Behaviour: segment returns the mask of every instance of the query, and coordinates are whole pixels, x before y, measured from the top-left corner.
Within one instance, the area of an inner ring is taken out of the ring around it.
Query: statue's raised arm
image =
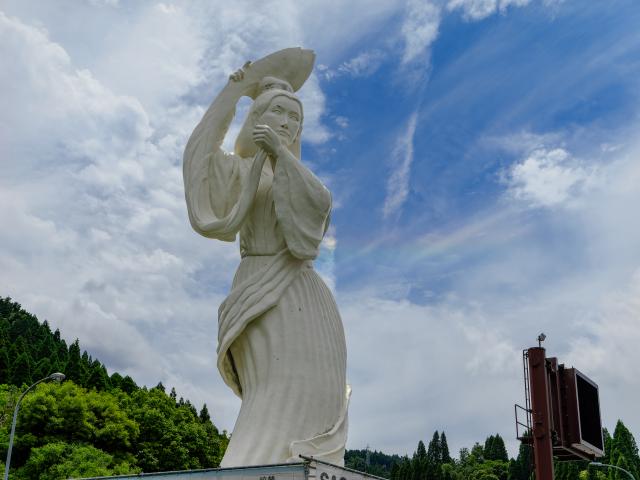
[[[190,137],[185,150],[183,169],[187,206],[191,225],[199,233],[205,236],[227,241],[234,241],[242,219],[239,202],[242,191],[243,171],[240,159],[237,155],[223,151],[221,147],[230,124],[234,117],[237,104],[241,97],[249,93],[253,87],[244,77],[244,70],[241,69],[230,76],[229,81],[210,106]],[[250,199],[245,199],[244,206],[248,205]],[[264,162],[264,156],[256,160]],[[247,62],[243,68],[249,67]]]

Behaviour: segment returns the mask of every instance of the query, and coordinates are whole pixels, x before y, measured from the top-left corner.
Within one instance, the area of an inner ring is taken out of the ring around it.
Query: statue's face
[[[291,145],[294,141],[300,129],[301,118],[301,110],[298,102],[283,95],[278,95],[272,99],[270,105],[258,119],[257,124],[265,124],[272,128],[286,145]]]

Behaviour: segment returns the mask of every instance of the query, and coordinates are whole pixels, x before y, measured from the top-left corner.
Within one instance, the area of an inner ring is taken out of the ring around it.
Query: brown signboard
[[[567,433],[564,437],[564,443],[582,453],[586,454],[589,458],[600,457],[604,455],[604,445],[602,431],[598,385],[575,368],[562,370],[564,392],[563,393],[563,409],[565,413]]]

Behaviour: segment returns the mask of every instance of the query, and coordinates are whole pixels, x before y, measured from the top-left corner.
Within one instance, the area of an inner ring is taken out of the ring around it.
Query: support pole
[[[551,410],[549,400],[549,391],[548,378],[546,366],[545,349],[541,347],[533,347],[528,350],[528,357],[530,377],[530,389],[533,426],[533,439],[536,480],[554,480],[553,457],[553,450],[551,434]]]

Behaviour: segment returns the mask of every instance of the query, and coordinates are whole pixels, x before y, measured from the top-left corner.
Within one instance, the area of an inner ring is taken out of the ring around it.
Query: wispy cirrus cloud
[[[341,63],[336,69],[332,69],[322,64],[318,65],[318,69],[323,77],[327,80],[333,80],[338,77],[343,76],[347,76],[356,78],[369,76],[375,73],[387,56],[382,50],[375,49],[362,52],[350,59]]]
[[[413,145],[418,117],[418,113],[414,112],[410,117],[407,123],[406,127],[397,140],[392,155],[392,159],[390,167],[391,172],[388,180],[386,184],[386,194],[382,210],[383,217],[388,218],[398,213],[406,200],[409,193],[411,173],[411,167],[414,157],[414,150]]]
[[[466,19],[478,21],[498,12],[503,13],[510,7],[521,7],[529,4],[532,0],[449,0],[445,6],[449,11],[458,10],[462,10]]]
[[[434,42],[438,34],[438,30],[441,19],[441,9],[439,5],[430,1],[410,0],[406,5],[404,20],[401,28],[401,32],[404,40],[404,50],[402,56],[402,64],[407,64],[427,54],[429,46]]]

